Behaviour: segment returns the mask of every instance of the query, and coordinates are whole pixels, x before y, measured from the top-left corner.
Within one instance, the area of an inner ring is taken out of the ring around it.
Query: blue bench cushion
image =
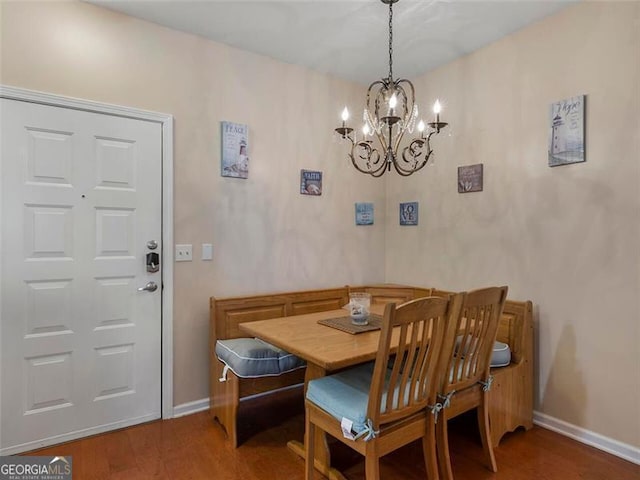
[[[280,375],[304,367],[306,363],[298,357],[259,339],[253,338],[237,338],[225,340],[217,340],[215,348],[216,356],[240,378],[253,378]]]
[[[501,367],[509,365],[511,360],[511,352],[510,348],[508,344],[502,342],[496,341],[493,347],[493,351],[491,361],[491,367]]]
[[[374,361],[342,371],[336,374],[309,381],[305,397],[340,422],[345,417],[353,422],[352,430],[356,435],[368,430],[367,423],[367,411],[370,389],[374,367]],[[382,395],[381,406],[386,404],[387,392]],[[391,372],[387,369],[385,385],[386,389]],[[395,405],[397,404],[398,394],[398,388],[394,392]],[[407,385],[404,398],[406,403],[409,385]]]
[[[509,365],[511,358],[511,352],[510,348],[508,344],[501,342],[497,341],[494,342],[490,366],[493,368],[496,367],[501,367]],[[462,341],[463,336],[461,335],[456,338],[456,353],[460,353],[460,345]],[[464,350],[463,355],[468,351],[469,347],[468,344]]]

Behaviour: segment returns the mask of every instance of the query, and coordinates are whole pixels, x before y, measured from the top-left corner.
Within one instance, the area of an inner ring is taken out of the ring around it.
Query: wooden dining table
[[[305,378],[305,391],[309,381],[324,376],[328,373],[375,359],[378,349],[380,330],[376,330],[353,334],[319,323],[317,321],[349,316],[348,311],[342,309],[243,323],[238,326],[246,333],[261,339],[298,356],[307,362]],[[344,479],[340,472],[331,467],[330,454],[325,433],[316,428],[314,467],[330,479]],[[304,458],[304,445],[297,441],[290,441],[287,446],[297,454]],[[384,313],[385,304],[376,304],[371,306],[372,313],[380,315]],[[395,331],[391,341],[392,348],[399,343]]]

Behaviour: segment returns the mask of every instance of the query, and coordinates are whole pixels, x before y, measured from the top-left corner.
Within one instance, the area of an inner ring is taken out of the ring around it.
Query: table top
[[[348,316],[348,312],[343,309],[251,322],[240,323],[239,328],[249,334],[268,342],[328,371],[339,369],[375,359],[378,349],[380,330],[359,333],[354,335],[325,325],[317,324],[318,320]],[[371,309],[373,313],[383,314],[384,305],[372,305]],[[392,345],[397,344],[398,340],[394,334],[392,338]]]

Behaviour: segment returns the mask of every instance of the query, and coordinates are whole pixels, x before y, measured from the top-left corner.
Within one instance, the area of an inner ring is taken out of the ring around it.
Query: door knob
[[[140,291],[146,291],[153,292],[157,290],[158,286],[155,282],[151,281],[150,281],[143,287],[138,288],[137,290]]]

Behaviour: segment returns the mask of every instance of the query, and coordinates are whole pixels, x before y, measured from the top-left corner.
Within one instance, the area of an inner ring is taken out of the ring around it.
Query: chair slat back
[[[447,394],[453,391],[458,391],[481,382],[486,382],[490,373],[490,365],[492,352],[497,333],[499,323],[506,298],[508,287],[492,287],[471,291],[463,294],[462,305],[454,328],[449,331],[450,338],[446,343],[450,351],[443,353],[446,359],[448,367],[443,370],[441,394]]]
[[[439,386],[437,382],[442,368],[441,355],[443,344],[449,330],[448,325],[457,320],[461,301],[461,295],[454,295],[448,298],[432,297],[422,298],[405,303],[397,307],[392,303],[386,305],[369,397],[368,416],[376,427],[403,418],[421,410],[434,402]],[[391,351],[392,341],[398,339],[398,350]]]

